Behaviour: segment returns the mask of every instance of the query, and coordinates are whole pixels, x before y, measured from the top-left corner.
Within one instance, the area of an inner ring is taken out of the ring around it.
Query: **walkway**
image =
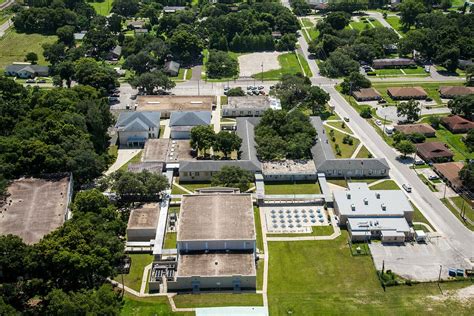
[[[127,149],[129,148],[125,149],[119,149],[118,151],[118,155],[116,160],[109,168],[105,173],[105,175],[109,175],[119,169],[131,159],[138,154],[139,154],[142,149],[137,148],[133,149]]]
[[[6,31],[13,25],[13,23],[11,19],[8,20],[1,25],[0,26],[0,38],[4,36]]]

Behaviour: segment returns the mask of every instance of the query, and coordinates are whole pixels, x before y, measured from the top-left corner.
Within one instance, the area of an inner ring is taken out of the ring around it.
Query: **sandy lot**
[[[262,71],[262,62],[263,64],[263,72],[267,71],[281,68],[278,60],[278,56],[282,53],[278,52],[263,52],[261,53],[256,53],[246,54],[238,57],[239,66],[240,70],[240,77],[249,77],[253,75]]]

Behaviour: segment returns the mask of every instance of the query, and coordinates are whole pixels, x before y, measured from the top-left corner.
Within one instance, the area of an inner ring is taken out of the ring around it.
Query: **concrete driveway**
[[[119,149],[118,151],[118,155],[116,161],[109,168],[105,173],[105,175],[108,175],[116,171],[142,150],[141,148],[136,148],[130,149],[126,148],[128,149]]]
[[[377,109],[376,112],[379,117],[385,118],[385,117],[389,120],[393,122],[403,121],[405,118],[405,116],[400,116],[400,118],[397,114],[397,109],[395,106],[391,106],[383,107],[379,105],[377,106],[372,106]],[[430,109],[422,108],[422,115],[431,114],[443,114],[450,113],[450,109],[446,107],[441,107],[443,108],[434,108]]]

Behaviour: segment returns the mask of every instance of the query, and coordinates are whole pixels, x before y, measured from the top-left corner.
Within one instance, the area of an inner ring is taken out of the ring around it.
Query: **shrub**
[[[368,77],[369,76],[376,76],[376,72],[372,71],[370,71],[366,73]]]
[[[365,107],[361,110],[360,115],[362,117],[368,119],[372,117],[372,112],[371,114],[372,110],[371,107],[367,106],[368,107]]]
[[[353,139],[349,137],[348,142],[348,143],[351,147],[353,144]]]

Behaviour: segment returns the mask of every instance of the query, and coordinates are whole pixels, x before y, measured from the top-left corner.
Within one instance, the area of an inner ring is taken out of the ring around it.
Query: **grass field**
[[[153,256],[150,254],[129,254],[132,261],[130,270],[129,274],[123,274],[123,280],[125,285],[137,291],[140,291],[141,283],[143,275],[144,267],[153,262]],[[119,274],[115,279],[115,280],[122,283],[122,275]]]
[[[311,233],[297,234],[290,234],[292,233],[286,234],[273,234],[269,233],[268,232],[267,237],[297,237],[318,236],[328,236],[333,235],[334,231],[333,227],[331,225],[327,226],[314,226],[312,227],[312,231]]]
[[[455,201],[451,202],[446,198],[441,199],[441,200],[445,205],[460,221],[462,223],[468,228],[472,231],[474,231],[474,225],[472,225],[468,222],[464,221],[461,217],[459,212],[452,206],[452,202],[454,205]],[[469,212],[466,212],[466,218],[469,214]],[[472,212],[470,212],[470,215],[472,215]]]
[[[400,17],[391,15],[389,15],[385,20],[396,30],[401,33],[403,32],[402,29],[400,22]]]
[[[438,191],[434,185],[431,181],[427,179],[425,175],[421,174],[417,174],[419,179],[433,192],[438,192]]]
[[[360,142],[360,140],[356,138],[352,137],[353,143],[352,145],[347,144],[343,144],[343,139],[346,135],[342,133],[335,130],[333,130],[334,132],[335,141],[333,141],[333,139],[330,133],[331,128],[330,128],[326,126],[324,127],[328,136],[331,146],[337,158],[350,158],[354,152]],[[337,155],[336,150],[336,144],[338,144],[340,149],[341,153],[340,155]]]
[[[296,54],[292,52],[293,53],[288,53],[282,54],[278,56],[278,60],[281,67],[280,69],[265,71],[267,72],[263,72],[263,80],[279,80],[283,74],[291,74],[302,73],[302,69],[298,61]],[[299,56],[300,61],[308,76],[312,76],[312,75],[306,60],[303,56]],[[257,79],[262,79],[262,73],[257,73],[251,76]]]
[[[474,210],[468,202],[461,197],[459,196],[455,196],[457,197],[452,197],[450,198],[459,209],[464,209],[466,212],[466,217],[473,221],[474,221]]]
[[[350,129],[344,121],[339,121],[337,122],[326,122],[327,124],[336,128],[340,130],[342,130],[349,133],[353,134],[352,130]]]
[[[177,233],[175,232],[167,232],[165,237],[164,246],[165,249],[171,249],[176,248],[176,243]]]
[[[192,192],[193,191],[197,189],[209,187],[211,187],[211,183],[209,182],[182,182],[184,183],[179,183],[181,186],[187,189]]]
[[[98,1],[94,2],[88,2],[88,4],[89,4],[93,7],[97,14],[104,16],[107,16],[110,12],[112,8],[112,5],[114,0],[104,0],[101,2]]]
[[[189,193],[174,185],[173,184],[171,194],[178,194],[176,195],[183,194],[189,194]]]
[[[193,312],[179,312],[173,313],[170,306],[167,298],[162,296],[160,297],[137,297],[130,294],[126,293],[124,297],[124,304],[121,313],[122,316],[149,316],[164,315],[189,316],[196,314]]]
[[[448,85],[449,86],[460,86],[464,84],[463,82],[438,82],[434,83],[424,82],[417,82],[415,83],[373,83],[373,87],[378,90],[384,99],[389,103],[395,103],[395,101],[390,98],[387,93],[387,88],[392,87],[415,87],[419,86],[423,88],[427,92],[428,96],[434,100],[438,104],[442,104],[439,94],[438,90],[440,86]]]
[[[401,188],[392,180],[386,180],[382,182],[381,182],[370,187],[371,190],[398,190]]]
[[[309,181],[307,182],[300,182],[302,181],[294,183],[290,182],[265,182],[265,194],[269,195],[276,194],[274,195],[287,194],[291,195],[294,194],[320,194],[321,190],[318,183]]]
[[[356,158],[368,158],[373,157],[370,154],[370,153],[366,147],[365,146],[361,146],[363,147],[361,148],[356,156]]]
[[[415,67],[417,68],[395,69],[379,69],[375,70],[376,73],[378,77],[400,77],[404,76],[413,77],[425,77],[429,76],[429,74],[425,72],[424,68],[419,66]]]
[[[258,249],[262,252],[264,251],[263,240],[262,230],[261,223],[259,208],[255,206],[254,207],[254,216],[256,232],[256,245]]]
[[[384,292],[377,278],[375,269],[370,256],[352,256],[347,244],[348,233],[342,230],[342,236],[335,240],[327,241],[269,242],[270,261],[269,266],[269,281],[268,290],[270,315],[441,315],[445,314],[468,315],[474,307],[474,302],[470,301],[465,304],[459,304],[450,300],[434,300],[429,298],[430,295],[439,295],[440,291],[436,283],[407,286],[390,287]],[[469,286],[472,282],[440,283],[443,291]]]
[[[263,299],[261,294],[247,293],[238,294],[216,293],[207,293],[199,295],[187,294],[174,296],[175,303],[178,308],[201,307],[209,307],[232,306],[263,306]]]
[[[4,69],[8,65],[14,62],[23,62],[26,54],[29,52],[35,52],[38,56],[38,64],[43,65],[47,64],[43,55],[43,50],[42,45],[48,43],[52,43],[57,40],[57,36],[46,36],[38,34],[30,34],[18,33],[14,30],[9,30],[0,40],[0,69]]]
[[[448,144],[450,149],[454,154],[453,161],[462,161],[468,159],[474,159],[474,152],[469,152],[465,144],[462,140],[463,136],[462,134],[453,134],[443,126],[440,126],[436,131],[436,137],[428,138],[426,140],[427,142],[438,141]]]

